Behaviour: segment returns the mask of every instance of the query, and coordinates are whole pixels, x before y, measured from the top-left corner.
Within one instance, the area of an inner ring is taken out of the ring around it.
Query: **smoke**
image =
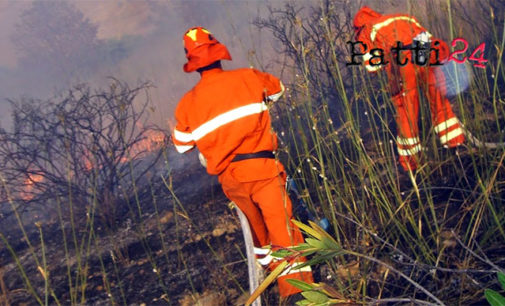
[[[13,46],[10,42],[10,34],[13,32],[16,18],[21,12],[28,7],[28,3],[21,1],[17,2],[11,1],[0,1],[0,69],[10,69],[15,67],[17,62],[16,52]]]
[[[26,14],[37,1],[0,1],[0,117],[2,128],[10,125],[6,99],[17,99],[21,97],[50,98],[78,83],[85,82],[97,87],[107,86],[109,76],[125,81],[134,86],[137,82],[150,81],[155,86],[149,93],[156,111],[151,114],[154,122],[168,129],[172,121],[173,111],[178,101],[199,79],[198,73],[187,74],[181,70],[185,60],[182,44],[182,35],[188,28],[198,25],[205,26],[222,42],[228,46],[234,61],[223,63],[225,68],[236,68],[258,64],[252,54],[259,55],[257,48],[268,49],[269,44],[264,42],[265,38],[251,24],[254,18],[266,11],[267,1],[148,1],[129,0],[89,1],[57,1],[47,0],[54,8],[69,6],[83,16],[82,24],[89,23],[88,33],[95,31],[95,42],[85,42],[81,45],[75,43],[75,39],[71,39],[54,50],[37,47],[33,56],[42,58],[31,62],[21,57],[27,52],[20,52],[19,45],[28,45],[32,43],[19,28],[27,29]],[[64,18],[50,9],[38,9],[33,15],[48,24],[55,18]],[[63,26],[65,22],[56,22],[60,36],[78,37],[81,33],[76,29]],[[34,38],[40,37],[39,45],[44,45],[52,34],[48,28],[43,34],[35,33]],[[82,55],[71,57],[84,48],[90,48]],[[68,45],[72,45],[65,54],[57,52]],[[44,58],[44,51],[53,62]],[[283,4],[274,0],[274,5]]]
[[[173,111],[180,98],[199,80],[198,73],[187,74],[182,71],[182,67],[186,60],[182,44],[182,35],[188,28],[198,25],[207,27],[222,42],[228,46],[234,61],[222,63],[225,68],[237,68],[255,64],[249,56],[257,46],[261,36],[252,29],[252,22],[265,7],[266,2],[250,1],[194,1],[146,2],[133,1],[127,2],[102,4],[102,9],[111,8],[111,14],[90,15],[89,19],[97,21],[99,37],[113,41],[124,42],[128,55],[115,65],[96,74],[93,80],[96,84],[103,84],[106,76],[113,75],[133,84],[140,80],[150,80],[156,87],[150,94],[157,111],[152,114],[155,122],[167,128],[172,124]],[[85,8],[81,6],[86,13],[93,14],[94,7]],[[112,8],[118,8],[122,8],[117,12],[112,12]]]
[[[151,6],[148,2],[134,1],[78,1],[75,4],[93,24],[98,25],[97,39],[120,39],[125,36],[140,36],[148,34],[154,30],[156,26],[155,21],[157,13],[153,11]]]

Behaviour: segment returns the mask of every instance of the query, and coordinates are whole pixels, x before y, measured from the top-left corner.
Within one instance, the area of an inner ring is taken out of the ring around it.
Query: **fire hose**
[[[254,245],[250,228],[247,218],[244,213],[240,210],[238,206],[231,202],[229,205],[235,207],[239,218],[243,234],[246,250],[248,270],[249,286],[250,293],[252,294],[261,283],[263,279],[263,276],[261,268],[259,268],[256,260],[256,256],[254,252]],[[257,299],[250,305],[255,306],[261,306],[261,299]]]
[[[501,148],[505,148],[505,142],[484,142],[480,140],[471,134],[470,130],[469,132],[462,124],[462,128],[465,135],[470,143],[477,147],[481,148],[496,149]]]

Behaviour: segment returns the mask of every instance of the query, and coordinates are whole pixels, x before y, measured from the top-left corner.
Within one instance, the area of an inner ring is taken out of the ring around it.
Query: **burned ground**
[[[24,223],[23,232],[14,214],[4,215],[0,227],[2,241],[0,245],[0,302],[13,305],[34,305],[45,302],[46,278],[48,286],[47,304],[63,304],[107,305],[111,304],[144,305],[193,305],[199,302],[204,305],[237,305],[244,301],[248,287],[244,245],[238,218],[230,207],[215,177],[208,176],[204,169],[194,162],[187,162],[197,156],[188,156],[171,171],[172,180],[160,180],[164,172],[162,165],[155,170],[150,182],[139,186],[140,199],[137,206],[133,196],[122,202],[114,226],[97,218],[91,230],[81,215],[74,217],[74,227],[68,216],[61,218],[53,210],[32,209],[19,214]],[[337,217],[338,225],[348,233],[356,233],[356,239],[349,239],[343,247],[365,253],[370,253],[408,275],[439,296],[445,296],[448,302],[457,302],[461,296],[472,296],[470,301],[483,303],[483,286],[492,282],[492,274],[476,272],[456,273],[468,259],[464,247],[455,240],[461,233],[450,231],[473,216],[465,212],[474,209],[473,201],[479,197],[478,188],[471,190],[461,188],[461,179],[466,180],[464,186],[479,186],[472,165],[480,165],[479,158],[467,151],[458,156],[464,176],[448,164],[429,174],[429,179],[417,181],[421,200],[426,202],[428,195],[433,199],[435,213],[447,216],[441,226],[440,236],[429,240],[446,246],[437,256],[448,264],[434,274],[431,266],[424,266],[401,253],[403,248],[401,240],[394,248],[388,247],[342,216]],[[388,280],[387,295],[400,296],[407,293],[404,279],[378,265],[366,263],[349,257],[347,265],[322,264],[315,267],[317,281],[325,281],[331,284],[336,278],[356,280],[367,277],[369,295],[376,296],[381,293],[383,279]],[[417,205],[418,199],[408,176],[400,173],[398,186],[388,186],[405,190],[402,201],[420,217],[424,214]],[[498,246],[485,248],[484,253],[497,264],[503,263],[503,249]],[[275,287],[271,287],[265,296],[269,305],[276,305]],[[481,262],[475,261],[467,265],[476,271],[490,268]],[[387,226],[378,230],[376,237],[387,237],[392,234]],[[407,227],[413,236],[416,228]],[[447,293],[460,295],[447,298]],[[360,188],[372,183],[365,181]],[[502,178],[505,174],[500,171],[497,175]],[[453,154],[440,149],[443,154]]]
[[[239,223],[234,211],[227,206],[228,202],[215,178],[208,176],[203,168],[194,165],[186,169],[173,172],[173,191],[180,203],[178,204],[160,181],[153,180],[152,186],[158,185],[155,195],[140,200],[141,217],[137,218],[129,209],[123,209],[114,229],[108,228],[97,219],[92,231],[78,220],[73,230],[70,220],[60,221],[55,216],[39,216],[39,221],[26,222],[24,226],[25,236],[13,215],[1,221],[1,232],[5,239],[1,244],[1,264],[2,299],[5,304],[17,305],[22,304],[33,305],[44,300],[45,274],[50,285],[49,304],[57,304],[52,294],[63,304],[75,303],[96,305],[121,304],[194,304],[198,298],[209,298],[232,304],[247,290],[247,271],[242,234]],[[23,220],[43,212],[21,214]],[[38,302],[33,295],[34,291],[42,298]],[[76,249],[82,250],[76,257]]]

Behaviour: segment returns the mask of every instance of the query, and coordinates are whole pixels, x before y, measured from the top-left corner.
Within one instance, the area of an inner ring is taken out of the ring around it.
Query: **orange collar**
[[[223,69],[221,68],[215,68],[211,69],[202,71],[201,76],[201,78],[206,77],[217,74],[223,72]]]

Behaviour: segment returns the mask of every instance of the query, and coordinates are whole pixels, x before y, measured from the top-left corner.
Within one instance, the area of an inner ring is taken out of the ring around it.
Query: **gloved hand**
[[[199,158],[199,160],[201,164],[204,168],[207,168],[207,161],[206,159],[200,151],[198,156]]]

